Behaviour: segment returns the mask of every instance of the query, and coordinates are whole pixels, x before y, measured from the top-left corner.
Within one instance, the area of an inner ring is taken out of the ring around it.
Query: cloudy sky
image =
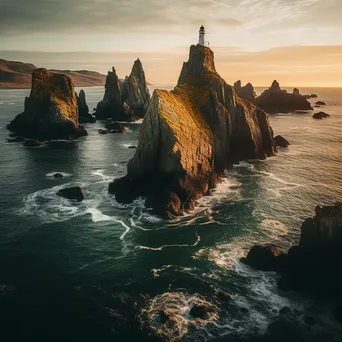
[[[142,60],[148,80],[156,84],[172,84],[176,82],[183,61],[187,59],[189,46],[198,41],[198,28],[202,24],[206,27],[207,37],[215,53],[217,69],[230,84],[238,79],[258,85],[269,85],[273,79],[278,79],[283,86],[342,86],[342,0],[125,0],[0,0],[0,58],[20,60],[33,63],[40,67],[96,70],[104,73],[114,65],[121,77],[129,72],[134,60],[138,57]]]

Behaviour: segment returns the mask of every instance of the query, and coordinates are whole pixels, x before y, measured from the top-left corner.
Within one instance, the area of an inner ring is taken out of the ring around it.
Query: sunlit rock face
[[[8,125],[8,128],[18,134],[28,138],[42,139],[64,139],[75,138],[88,134],[78,123],[78,113],[77,98],[72,80],[69,76],[63,74],[50,72],[45,69],[35,69],[32,73],[32,84],[30,96],[25,98],[25,107],[24,112],[16,116],[14,120]]]
[[[165,90],[154,90],[151,102],[140,131],[138,145],[135,156],[128,163],[127,176],[110,183],[109,192],[114,194],[119,202],[129,202],[139,196],[147,197],[146,204],[152,207],[156,213],[165,218],[172,218],[192,209],[197,199],[205,194],[216,185],[224,171],[232,166],[233,162],[248,158],[258,158],[263,159],[274,154],[275,150],[272,131],[266,113],[252,104],[237,97],[232,87],[226,84],[216,71],[213,51],[205,46],[191,46],[189,60],[183,66],[177,85],[171,93]]]
[[[248,83],[244,86],[243,87],[240,80],[234,83],[234,89],[236,93],[239,97],[243,99],[252,102],[254,105],[255,103],[256,93],[255,93],[253,85],[250,83]]]
[[[129,106],[125,105],[121,97],[120,81],[113,66],[112,71],[109,71],[106,80],[105,89],[105,93],[102,101],[99,102],[96,109],[96,118],[100,120],[112,119],[116,121],[135,121],[133,113]]]
[[[148,89],[144,71],[141,62],[138,58],[134,63],[131,73],[125,80],[122,87],[122,101],[126,103],[132,110],[135,117],[141,118],[145,116],[151,99],[150,94]]]
[[[256,98],[256,105],[268,113],[288,113],[293,112],[297,110],[312,110],[311,104],[307,100],[305,97],[300,95],[298,89],[294,89],[294,93],[287,93],[287,91],[281,89],[279,83],[275,80],[272,84],[270,88],[264,91],[260,96]]]

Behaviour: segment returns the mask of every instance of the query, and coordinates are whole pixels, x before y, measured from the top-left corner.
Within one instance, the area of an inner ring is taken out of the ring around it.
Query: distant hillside
[[[0,58],[0,88],[4,89],[7,88],[14,89],[31,88],[31,73],[33,69],[37,69],[35,65],[31,64],[13,61],[7,61]],[[94,71],[80,70],[81,71],[61,70],[50,70],[54,72],[63,73],[69,75],[72,79],[75,85],[80,87],[93,86],[102,86],[105,84],[106,76]]]

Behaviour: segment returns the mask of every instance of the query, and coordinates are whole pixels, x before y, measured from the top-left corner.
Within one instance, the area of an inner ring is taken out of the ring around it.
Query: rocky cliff
[[[296,93],[287,93],[287,91],[281,89],[277,81],[273,81],[271,87],[263,92],[260,96],[256,98],[256,105],[265,111],[269,113],[289,113],[298,110],[312,110],[311,104],[307,100],[304,96]]]
[[[144,71],[141,62],[138,58],[134,63],[131,73],[125,80],[122,87],[122,101],[126,103],[133,111],[135,117],[144,117],[147,111],[151,99],[150,94],[148,89]]]
[[[280,253],[275,246],[254,246],[247,256],[247,262],[256,268],[266,270],[275,270],[282,275],[279,286],[284,289],[294,289],[304,291],[308,291],[326,295],[342,295],[340,283],[342,276],[341,259],[342,261],[342,203],[336,203],[335,205],[329,206],[318,206],[315,210],[315,216],[304,221],[301,228],[301,234],[299,245],[291,247],[287,254]]]
[[[254,105],[256,101],[256,93],[255,93],[253,85],[250,83],[248,83],[244,86],[243,87],[240,80],[234,83],[234,89],[236,93],[239,97],[243,99],[252,102]]]
[[[120,81],[113,66],[112,71],[109,71],[106,80],[105,89],[105,93],[102,101],[99,102],[96,109],[96,118],[101,120],[105,120],[110,118],[116,121],[135,121],[133,113],[129,106],[124,104],[121,97],[121,90]]]
[[[75,138],[88,134],[78,123],[78,113],[77,98],[71,78],[65,75],[50,72],[45,69],[35,69],[32,73],[32,83],[30,96],[25,98],[25,107],[24,112],[16,116],[15,119],[7,126],[10,130],[24,137],[44,140],[45,139],[64,139]]]
[[[110,183],[109,192],[114,194],[119,202],[129,202],[139,196],[147,197],[146,204],[154,208],[155,212],[164,217],[171,218],[193,208],[196,200],[207,193],[210,188],[214,187],[225,170],[232,166],[233,162],[247,158],[265,158],[274,154],[275,148],[272,129],[269,125],[267,114],[252,104],[237,97],[233,89],[220,77],[215,68],[213,51],[209,48],[198,45],[191,46],[189,60],[183,66],[177,85],[173,91],[155,90],[152,97],[151,102],[140,131],[138,145],[135,156],[128,163],[127,176]]]

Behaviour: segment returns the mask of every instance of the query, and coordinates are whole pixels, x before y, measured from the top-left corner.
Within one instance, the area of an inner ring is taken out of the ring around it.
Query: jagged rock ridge
[[[256,98],[256,105],[268,113],[288,113],[293,112],[297,110],[312,110],[311,104],[307,100],[304,96],[300,95],[298,89],[295,88],[293,93],[287,93],[287,91],[281,89],[279,83],[275,80],[272,84],[270,88],[265,90],[260,96]]]
[[[73,83],[70,77],[66,75],[50,72],[45,69],[35,69],[32,73],[32,83],[30,96],[25,98],[25,107],[24,112],[16,116],[8,126],[10,130],[24,137],[44,140],[47,139],[63,139],[76,138],[87,134],[83,127],[79,126],[78,115],[77,97],[75,92]]]
[[[135,117],[143,117],[146,113],[151,99],[150,94],[148,89],[144,71],[141,62],[138,58],[134,63],[131,73],[125,80],[122,87],[122,102],[127,104],[133,111]]]
[[[244,86],[243,87],[240,80],[238,80],[238,81],[234,83],[234,89],[236,93],[239,97],[243,99],[252,102],[254,105],[256,101],[256,99],[255,101],[256,95],[253,85],[250,83],[248,83]]]
[[[189,62],[184,63],[177,85],[173,91],[155,90],[152,97],[151,102],[140,131],[138,145],[135,156],[128,163],[127,176],[110,183],[109,192],[114,194],[119,202],[129,202],[141,195],[147,197],[147,205],[152,206],[160,216],[171,218],[194,207],[195,200],[204,195],[218,182],[220,177],[227,168],[231,167],[233,162],[247,158],[262,158],[273,155],[275,151],[272,129],[269,125],[267,114],[252,104],[237,97],[232,87],[226,84],[216,71],[213,52],[209,48],[198,45],[190,48]]]
[[[78,96],[77,95],[77,100],[79,116],[79,122],[82,123],[92,123],[96,122],[96,120],[89,112],[89,108],[86,102],[86,97],[85,93],[83,89],[81,89]]]

